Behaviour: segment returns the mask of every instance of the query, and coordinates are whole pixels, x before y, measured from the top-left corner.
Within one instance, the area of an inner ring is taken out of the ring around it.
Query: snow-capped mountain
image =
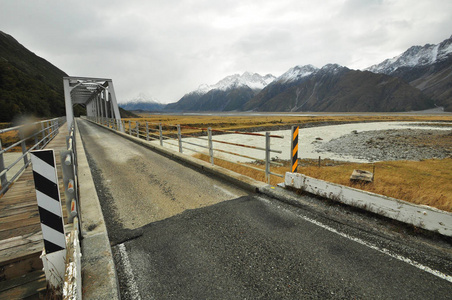
[[[281,82],[290,82],[298,80],[302,78],[310,75],[315,72],[319,69],[311,65],[306,65],[304,66],[296,66],[292,68],[291,68],[286,72],[277,78],[276,81]]]
[[[261,90],[276,78],[276,77],[270,74],[263,76],[257,73],[244,72],[242,75],[236,74],[228,76],[221,80],[217,83],[213,85],[209,85],[205,84],[200,85],[198,89],[194,92],[198,94],[205,94],[212,90],[219,90],[224,91],[232,88],[243,87],[247,86],[253,90]]]
[[[276,77],[270,74],[263,76],[256,73],[245,72],[242,75],[236,74],[228,76],[213,85],[201,85],[198,89],[183,96],[178,102],[166,105],[166,110],[173,111],[229,111],[240,110],[244,104],[252,98],[257,93],[270,83],[275,80]]]
[[[303,67],[298,66],[290,69],[285,73],[266,87],[244,105],[242,109],[246,111],[284,111],[289,112],[312,111],[348,112],[355,111],[397,111],[420,110],[432,107],[433,103],[419,91],[400,79],[383,74],[376,74],[371,72],[352,70],[337,64],[328,64],[320,69],[308,65]]]
[[[121,107],[126,110],[133,111],[139,110],[148,111],[158,111],[162,110],[165,106],[165,104],[160,103],[157,99],[147,94],[143,93],[139,93],[137,96],[131,99],[125,103],[119,103],[118,105]]]
[[[439,44],[433,45],[429,44],[422,46],[415,46],[411,47],[403,53],[391,59],[388,59],[379,64],[370,67],[366,70],[376,73],[381,73],[401,78],[407,82],[412,86],[420,90],[434,101],[435,105],[443,107],[445,111],[452,111],[452,87],[450,83],[450,75],[452,72],[452,36]]]
[[[127,103],[138,103],[143,102],[152,103],[156,103],[161,104],[156,98],[146,93],[141,92],[135,97],[127,101]]]
[[[367,70],[376,73],[392,74],[398,69],[402,67],[416,67],[430,65],[447,59],[452,54],[452,35],[451,37],[436,45],[428,44],[421,46],[413,46],[411,47],[403,53],[390,59],[387,59],[381,63],[372,66],[366,69]]]

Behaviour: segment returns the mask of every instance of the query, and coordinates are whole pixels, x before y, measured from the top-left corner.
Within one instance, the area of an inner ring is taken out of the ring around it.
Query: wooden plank
[[[25,226],[4,231],[0,231],[0,240],[9,239],[9,238],[28,234],[32,233],[36,233],[41,231],[41,225],[39,224],[33,224],[31,225]]]
[[[39,217],[39,211],[37,210],[33,210],[35,211],[29,211],[19,214],[12,214],[12,215],[0,218],[0,219],[3,224],[13,222],[15,222],[15,227],[20,227],[21,225],[20,223],[18,224],[17,222],[23,222],[21,221]]]
[[[2,224],[0,227],[0,232],[6,231],[9,230],[20,227],[27,226],[35,224],[40,224],[40,221],[39,216],[35,216],[37,217],[29,218],[21,220],[19,224],[18,223],[17,221],[14,221],[2,223]]]
[[[40,271],[36,271],[28,273],[21,277],[6,281],[0,281],[0,293],[29,283],[35,281],[39,280],[40,278],[45,277],[45,273],[41,270]]]
[[[42,253],[43,246],[41,245],[35,252],[27,256],[23,256],[7,262],[2,262],[0,270],[0,276],[1,280],[5,280],[5,281],[20,277],[31,272],[42,270],[43,266],[42,260],[41,260],[40,256]]]
[[[28,167],[15,182],[11,186],[7,193],[0,198],[0,281],[4,281],[11,285],[10,280],[23,276],[31,276],[27,273],[42,269],[42,262],[40,257],[43,247],[42,235],[37,203],[32,168]],[[58,170],[58,180],[63,207],[63,216],[67,223],[67,213],[65,207],[65,203],[62,174],[61,169],[60,149],[66,148],[65,137],[63,132],[57,136],[52,142],[47,145],[47,149],[51,148],[55,149],[55,158]],[[8,294],[0,293],[0,299],[19,298],[28,297],[31,295],[35,295],[37,290],[45,288],[45,278],[44,285],[37,287],[32,284],[33,280],[29,281],[25,288],[22,285],[17,292],[16,288],[9,290]],[[23,292],[27,290],[31,292]]]
[[[373,173],[368,171],[363,170],[359,170],[355,169],[355,171],[354,169],[350,178],[350,181],[357,181],[368,182],[372,182],[373,180]]]
[[[18,286],[17,287],[0,292],[0,299],[22,299],[33,296],[46,291],[46,279],[44,274],[36,280],[29,282],[26,284]]]
[[[0,251],[26,244],[39,241],[42,240],[42,233],[40,232],[34,232],[36,233],[31,233],[21,236],[14,237],[0,241]]]
[[[12,205],[7,207],[2,207],[0,211],[0,220],[1,222],[1,218],[24,213],[29,212],[38,212],[38,208],[37,205],[30,205],[22,207],[19,207],[13,206]]]
[[[36,194],[24,192],[21,194],[19,193],[15,194],[11,194],[7,197],[0,199],[0,204],[5,203],[5,204],[18,203],[25,201],[32,201],[32,200],[36,202]]]
[[[0,265],[4,266],[10,264],[12,264],[18,261],[23,260],[30,257],[34,257],[36,255],[39,257],[42,251],[44,245],[42,240],[37,240],[39,241],[32,242],[22,245],[0,251]]]
[[[35,193],[34,186],[25,186],[21,185],[23,186],[17,186],[16,188],[12,188],[8,190],[8,191],[3,198],[9,197],[13,197],[18,195],[31,194],[32,194],[34,191]]]
[[[2,203],[4,202],[0,202],[0,207],[2,210],[5,209],[17,208],[21,208],[34,205],[35,206],[37,207],[37,201],[34,199],[22,199],[24,200],[19,200],[8,202]]]

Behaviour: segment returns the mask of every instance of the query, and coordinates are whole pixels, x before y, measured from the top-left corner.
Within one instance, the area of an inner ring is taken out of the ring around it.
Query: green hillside
[[[33,115],[37,117],[55,117],[65,115],[63,84],[61,79],[68,75],[44,59],[36,55],[24,47],[11,36],[0,31],[0,122],[8,122],[21,115]]]

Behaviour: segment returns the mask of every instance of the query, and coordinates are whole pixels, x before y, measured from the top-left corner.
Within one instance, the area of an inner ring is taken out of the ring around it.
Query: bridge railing
[[[65,123],[65,117],[61,117],[22,125],[3,129],[0,130],[0,197],[5,194],[11,185],[27,167],[30,163],[30,151],[44,148],[56,135],[60,126]]]
[[[206,128],[160,123],[143,122],[127,120],[121,120],[125,133],[148,141],[158,143],[163,147],[169,147],[181,153],[196,153],[200,155],[196,156],[201,159],[206,156],[212,165],[218,160],[248,168],[265,174],[265,179],[269,184],[271,175],[283,178],[283,175],[271,172],[271,166],[283,166],[282,164],[275,161],[271,158],[271,153],[281,154],[283,151],[271,149],[271,139],[283,139],[283,136],[270,134],[270,132],[262,133],[237,131],[214,129],[210,127]],[[116,130],[121,127],[117,120],[104,118],[87,117],[92,121]],[[251,143],[227,141],[222,136],[231,134],[247,136],[250,137]],[[245,154],[243,149],[252,150],[253,154]],[[264,169],[253,166],[250,162],[256,165],[265,165]],[[237,157],[240,159],[233,159]]]

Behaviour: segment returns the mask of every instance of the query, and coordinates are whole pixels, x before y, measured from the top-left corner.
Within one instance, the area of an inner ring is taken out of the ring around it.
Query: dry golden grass
[[[20,140],[19,131],[17,130],[12,130],[0,134],[0,138],[2,149],[4,149]],[[26,143],[27,148],[28,148],[35,144],[34,134],[42,129],[38,126],[30,126],[28,127],[24,127],[23,135],[27,138]],[[11,152],[19,152],[23,150],[20,144],[16,146],[9,150]],[[39,139],[43,139],[43,132],[37,135]],[[47,135],[53,130],[49,129],[46,133]]]
[[[373,164],[355,164],[349,163],[339,166],[318,168],[313,166],[301,168],[298,171],[308,176],[352,187],[414,203],[427,205],[447,211],[452,211],[452,158],[440,160],[435,159],[420,161],[391,161],[375,163],[375,175],[374,182],[369,184],[350,183],[349,177],[354,169],[373,170]]]
[[[319,169],[317,161],[308,161],[304,160],[299,164],[310,165],[303,167],[299,167],[298,172],[308,176],[335,183],[403,200],[417,204],[421,204],[431,206],[446,211],[452,212],[452,158],[441,160],[407,161],[380,162],[373,164],[343,163],[333,166],[326,166],[323,160],[322,165]],[[220,159],[215,159],[215,164],[238,173],[245,175],[260,181],[265,181],[265,174],[247,167],[238,165],[223,161]],[[372,172],[375,164],[375,177],[373,183],[365,184],[351,182],[349,178],[355,168]],[[271,167],[272,173],[284,174],[291,169],[287,166],[283,167]],[[275,185],[285,180],[276,176],[271,176],[271,184]],[[198,154],[194,156],[205,161],[209,161],[209,156]],[[255,167],[264,169],[263,165],[249,164]]]
[[[212,128],[225,130],[230,129],[243,129],[255,127],[278,127],[287,125],[298,124],[330,122],[358,122],[381,121],[452,121],[452,116],[437,116],[433,115],[429,116],[394,115],[381,113],[379,115],[371,114],[363,114],[359,116],[352,114],[344,114],[339,116],[319,114],[315,116],[251,116],[247,115],[229,116],[183,115],[161,115],[141,114],[141,118],[137,118],[123,119],[134,121],[155,123],[172,124],[174,125],[179,124],[187,126],[202,128],[212,127]]]

